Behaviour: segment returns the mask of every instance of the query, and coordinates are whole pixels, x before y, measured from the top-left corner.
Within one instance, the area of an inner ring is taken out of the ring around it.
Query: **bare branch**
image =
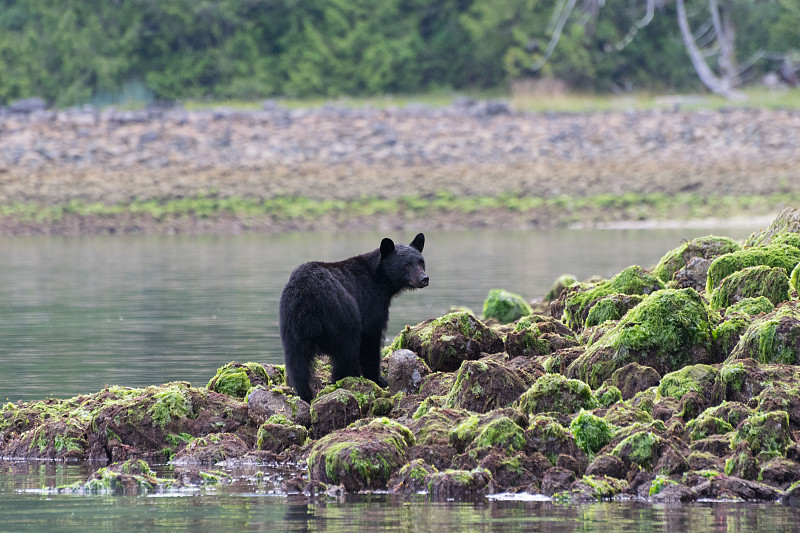
[[[562,0],[557,7],[551,19],[551,24],[558,14],[558,19],[553,26],[553,34],[543,55],[531,68],[533,72],[540,70],[548,61],[555,49],[561,36],[563,29],[576,4],[576,0]]]

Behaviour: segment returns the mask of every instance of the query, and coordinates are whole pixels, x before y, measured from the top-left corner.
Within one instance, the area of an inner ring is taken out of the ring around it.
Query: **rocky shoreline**
[[[316,397],[309,405],[286,386],[283,366],[232,362],[219,369],[205,388],[178,382],[138,389],[117,386],[68,399],[7,403],[0,408],[0,458],[13,460],[96,461],[103,465],[84,482],[44,491],[89,494],[163,492],[245,482],[234,470],[249,467],[246,482],[258,479],[262,491],[313,498],[379,490],[404,495],[424,493],[432,500],[469,499],[500,493],[542,494],[555,501],[578,502],[621,498],[674,503],[704,499],[800,504],[800,213],[788,207],[765,229],[741,243],[720,236],[700,237],[667,252],[651,271],[633,265],[607,280],[578,281],[564,275],[544,299],[533,303],[504,290],[491,291],[479,318],[470,310],[456,310],[442,317],[407,327],[387,348],[381,365],[388,389],[360,377],[328,383],[329,365],[319,364],[311,384]],[[158,478],[150,466],[168,461],[176,467],[173,479]]]
[[[123,111],[111,109],[0,110],[0,229],[5,234],[39,233],[296,231],[323,227],[370,229],[413,224],[420,214],[359,216],[344,211],[319,222],[313,213],[287,220],[264,212],[256,216],[226,211],[201,217],[191,213],[161,217],[124,210],[114,214],[74,214],[68,209],[59,217],[37,217],[37,207],[103,204],[109,206],[200,197],[257,199],[304,198],[316,201],[352,201],[364,198],[391,201],[410,196],[434,198],[444,192],[455,197],[585,198],[600,195],[694,195],[706,198],[800,194],[800,112],[792,110],[650,111],[568,114],[516,112],[505,103],[462,100],[441,109],[412,104],[401,108],[377,109],[328,106],[314,109],[290,109],[269,101],[258,111],[188,111],[179,107]],[[565,223],[564,214],[552,206],[518,212],[508,209],[482,209],[456,213],[424,212],[437,226],[548,227]],[[622,209],[611,204],[595,211],[575,209],[565,222],[663,217],[656,208]],[[733,212],[726,215],[763,215],[777,208],[771,204],[760,212]],[[24,216],[10,207],[31,206]]]

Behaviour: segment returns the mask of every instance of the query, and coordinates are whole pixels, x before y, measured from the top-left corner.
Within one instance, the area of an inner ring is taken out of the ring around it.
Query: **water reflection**
[[[49,395],[64,397],[100,390],[105,384],[143,386],[181,379],[203,386],[220,365],[232,360],[282,363],[282,354],[277,325],[277,301],[292,268],[307,260],[336,260],[377,247],[383,235],[370,233],[340,234],[308,234],[272,235],[55,238],[3,238],[0,272],[0,400],[39,399]],[[465,305],[480,313],[483,299],[491,288],[502,287],[532,298],[543,295],[558,275],[568,272],[582,278],[595,274],[609,276],[632,264],[651,265],[682,240],[712,232],[699,228],[679,230],[662,230],[514,232],[428,232],[425,253],[432,284],[427,288],[398,296],[393,303],[387,335],[392,339],[404,326],[444,314],[452,305]],[[756,228],[739,228],[713,232],[741,239]],[[406,242],[414,236],[391,234],[396,240]]]

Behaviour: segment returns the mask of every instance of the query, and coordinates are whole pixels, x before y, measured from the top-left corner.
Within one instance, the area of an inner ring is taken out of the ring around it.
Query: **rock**
[[[552,288],[549,290],[544,299],[549,302],[558,298],[563,292],[567,288],[579,282],[576,277],[570,274],[563,274],[556,279]]]
[[[731,446],[735,448],[741,443],[747,444],[751,453],[755,456],[762,453],[781,456],[785,455],[787,446],[793,441],[790,431],[788,414],[784,411],[774,411],[766,413],[757,413],[746,419],[737,427],[731,441]]]
[[[800,234],[800,211],[791,207],[786,207],[771,223],[767,229],[754,232],[745,242],[745,247],[764,246],[772,243],[773,239],[778,235],[789,232]]]
[[[552,496],[557,493],[568,491],[575,480],[575,473],[569,470],[557,467],[553,467],[546,471],[543,477],[541,487],[542,493],[548,496]]]
[[[567,377],[578,378],[596,388],[613,375],[614,371],[633,361],[651,367],[662,375],[679,369],[686,365],[709,362],[712,354],[711,327],[708,308],[696,291],[692,289],[665,289],[650,294],[598,340],[587,348],[586,352],[572,363],[566,372]]]
[[[516,321],[522,317],[532,314],[533,310],[526,300],[519,295],[502,289],[491,289],[483,305],[483,319],[496,319],[499,323],[504,324]]]
[[[478,462],[478,467],[487,470],[491,475],[492,491],[497,492],[517,492],[537,482],[547,469],[551,468],[550,462],[541,454],[529,454],[521,452],[510,453],[504,452],[490,452]]]
[[[623,399],[626,400],[633,398],[637,393],[658,385],[661,380],[661,375],[654,368],[640,365],[634,361],[624,366],[615,370],[611,376],[611,384],[617,387],[620,391]]]
[[[729,476],[722,475],[709,478],[706,482],[696,487],[694,491],[698,499],[703,498],[723,500],[733,500],[752,501],[756,500],[765,501],[774,501],[778,499],[780,495],[779,491],[767,485],[760,483]]]
[[[262,387],[258,387],[251,389],[247,396],[248,415],[258,427],[274,415],[282,415],[297,424],[307,427],[311,427],[311,416],[310,405],[298,397],[292,388],[285,386],[280,386],[268,390]]]
[[[522,413],[513,409],[499,409],[483,415],[474,414],[465,419],[450,431],[449,444],[461,452],[468,449],[488,447],[497,447],[508,450],[522,450],[526,445],[526,438],[524,428],[527,424],[527,417]]]
[[[350,428],[336,431],[316,441],[311,450],[308,460],[308,466],[310,479],[328,484],[341,484],[347,491],[356,492],[362,490],[386,489],[389,480],[406,462],[405,453],[408,447],[414,445],[414,438],[410,431],[400,424],[385,418],[381,418],[354,425]]]
[[[218,369],[216,374],[208,383],[207,388],[214,391],[236,397],[244,398],[250,388],[259,385],[269,388],[272,383],[263,366],[258,363],[249,363],[241,364],[235,361],[229,363]]]
[[[527,389],[526,381],[520,372],[496,362],[485,358],[478,361],[463,361],[452,387],[445,400],[444,406],[450,408],[460,408],[479,413],[485,413],[498,408],[506,407],[519,398]]]
[[[317,397],[311,404],[312,435],[316,440],[336,430],[344,428],[362,417],[361,406],[353,393],[345,389],[337,389],[329,393]]]
[[[588,474],[573,482],[569,488],[570,502],[586,502],[607,501],[624,492],[628,489],[628,485],[627,481],[611,477],[588,475]]]
[[[599,406],[591,390],[586,384],[578,380],[568,379],[558,374],[544,374],[525,393],[521,395],[518,401],[521,410],[529,414],[552,412],[567,414],[576,413],[582,409],[593,409]]]
[[[743,333],[726,362],[730,363],[740,359],[754,359],[762,363],[779,363],[795,365],[800,363],[800,307],[797,302],[787,302],[768,314],[754,320]]]
[[[585,327],[591,327],[599,325],[608,321],[616,321],[622,318],[631,309],[637,306],[643,299],[643,295],[612,294],[601,298],[592,303],[584,324]]]
[[[240,457],[248,453],[252,445],[247,443],[238,436],[230,433],[216,433],[194,439],[174,456],[170,462],[176,465],[212,465],[224,460]]]
[[[592,457],[597,453],[611,441],[614,431],[613,427],[604,419],[595,415],[589,411],[582,411],[570,422],[570,431],[574,437],[576,443],[584,452],[588,457]]]
[[[553,351],[552,346],[545,336],[545,334],[539,326],[547,323],[538,319],[543,318],[536,315],[530,315],[521,319],[514,323],[513,330],[508,333],[504,339],[505,349],[509,356],[513,358],[520,357],[530,357],[546,355]]]
[[[441,445],[445,446],[449,445],[451,431],[471,414],[461,409],[432,408],[420,416],[411,421],[408,425],[419,445]]]
[[[741,245],[729,238],[710,235],[685,242],[678,247],[666,253],[659,261],[652,273],[665,283],[670,282],[681,269],[686,269],[683,277],[693,279],[690,284],[674,288],[683,288],[690,286],[699,291],[705,288],[705,272],[702,276],[702,284],[699,288],[695,286],[701,276],[689,274],[689,266],[693,259],[702,261],[691,268],[692,272],[702,265],[706,265],[713,259],[721,255],[741,250]]]
[[[309,434],[307,429],[303,425],[293,424],[288,420],[280,415],[275,415],[259,427],[257,435],[257,446],[258,450],[267,451],[277,454],[281,454],[290,448],[296,446],[303,446],[306,442]]]
[[[85,483],[79,482],[59,489],[59,492],[90,494],[112,494],[133,496],[161,492],[173,485],[172,481],[158,478],[145,461],[141,460],[131,460],[118,463],[113,463],[107,467],[101,468],[91,474]]]
[[[595,284],[589,283],[583,283],[571,286],[564,291],[556,302],[551,305],[551,313],[555,316],[560,316],[563,323],[575,331],[583,328],[591,308],[602,299],[613,294],[640,295],[649,294],[664,288],[664,284],[656,277],[646,272],[639,266],[631,266],[616,275],[609,280],[599,282]],[[564,312],[558,315],[560,311]]]
[[[43,99],[36,97],[31,98],[21,99],[13,102],[8,106],[8,110],[12,113],[18,114],[27,115],[46,110],[46,103]]]
[[[429,475],[426,480],[430,496],[435,500],[461,500],[484,495],[491,481],[491,475],[487,470],[480,468],[470,470],[448,470],[440,472],[435,472]]]
[[[783,269],[787,278],[794,268],[800,261],[800,249],[784,244],[771,244],[771,245],[748,248],[717,257],[709,267],[706,292],[710,294],[719,286],[726,277],[747,267],[762,266],[774,267]]]
[[[389,392],[393,394],[400,392],[407,394],[416,394],[420,389],[424,377],[431,373],[431,371],[427,364],[413,352],[405,349],[394,351],[387,359],[387,379]]]
[[[684,406],[689,393],[696,393],[692,398],[696,400],[699,405],[693,406],[689,414],[686,409],[682,409],[684,420],[693,418],[708,407],[717,405],[725,399],[725,388],[719,371],[708,365],[690,365],[665,375],[662,379],[657,389],[658,393],[661,397],[670,397],[681,401]]]
[[[481,358],[483,353],[495,353],[503,351],[503,342],[493,331],[469,313],[463,312],[449,313],[441,318],[426,321],[413,327],[406,327],[391,345],[393,350],[404,348],[411,350],[424,359],[432,371],[456,371],[464,360],[476,360]]]
[[[650,501],[654,503],[673,503],[694,501],[697,498],[695,492],[683,485],[676,483],[668,483],[661,488],[661,490],[650,496]]]
[[[428,464],[423,459],[415,459],[405,465],[389,480],[388,485],[390,492],[402,494],[413,494],[425,491],[428,492],[428,477],[437,472],[436,468]]]
[[[559,455],[566,454],[576,459],[580,466],[580,471],[583,472],[588,464],[585,453],[576,442],[572,433],[552,417],[540,415],[531,419],[529,427],[524,431],[525,441],[525,451],[529,453],[539,452],[546,456],[554,466],[557,462]]]
[[[603,454],[596,456],[586,469],[586,476],[605,477],[610,477],[618,479],[625,479],[628,470],[623,461],[616,456],[611,454]]]
[[[718,287],[712,291],[710,301],[710,308],[717,310],[727,308],[745,298],[765,297],[775,306],[789,298],[789,278],[786,270],[779,267],[774,268],[764,265],[747,267],[733,273],[722,280]]]
[[[707,282],[708,270],[712,261],[698,257],[692,257],[685,266],[676,272],[673,276],[672,280],[667,283],[667,288],[673,288],[677,289],[686,288],[691,288],[695,290],[699,293],[704,293]]]

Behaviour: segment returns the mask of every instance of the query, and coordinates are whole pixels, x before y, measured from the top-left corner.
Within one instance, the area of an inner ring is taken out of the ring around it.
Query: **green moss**
[[[788,299],[789,281],[786,270],[779,267],[775,268],[763,265],[747,267],[728,275],[711,293],[710,307],[715,310],[727,308],[741,299],[761,297],[766,298],[773,306]]]
[[[614,294],[603,298],[598,301],[592,306],[587,315],[584,327],[592,327],[608,321],[613,321],[621,319],[628,311],[642,301],[643,296],[637,295],[628,295]]]
[[[709,267],[706,289],[709,294],[728,276],[745,268],[762,265],[782,268],[788,275],[800,261],[800,249],[783,244],[777,244],[745,249],[723,255],[715,259]]]
[[[659,397],[669,397],[679,400],[690,392],[697,392],[705,399],[713,403],[718,403],[722,401],[724,394],[722,387],[722,381],[719,371],[708,365],[699,364],[685,367],[665,375],[658,386],[657,390]]]
[[[651,483],[650,488],[647,494],[651,497],[661,492],[666,486],[670,484],[677,485],[677,482],[671,480],[665,476],[660,474],[655,477]]]
[[[727,313],[742,313],[751,315],[755,315],[772,312],[775,307],[769,299],[763,296],[756,297],[750,297],[742,299],[727,308]]]
[[[794,305],[787,304],[778,308],[773,312],[755,320],[751,324],[741,336],[727,362],[737,359],[751,358],[765,364],[777,363],[794,365],[800,363],[800,317],[800,308]]]
[[[790,289],[797,293],[800,293],[800,263],[792,271],[790,278]]]
[[[230,364],[218,369],[217,374],[209,381],[208,388],[220,393],[235,397],[243,398],[251,387],[251,381],[245,369],[240,367],[231,367]]]
[[[596,390],[594,394],[600,407],[609,407],[615,404],[623,401],[621,391],[615,386],[611,385],[602,387]]]
[[[155,401],[149,410],[151,418],[155,424],[162,428],[173,419],[188,417],[192,414],[193,406],[186,387],[181,384],[169,385],[166,389],[153,395]]]
[[[587,411],[581,411],[578,416],[574,418],[570,424],[570,431],[574,437],[576,444],[581,447],[588,457],[592,457],[612,440],[614,433],[613,426],[604,419],[599,417]]]
[[[472,447],[487,447],[498,446],[510,450],[523,450],[525,443],[524,430],[509,417],[500,417],[486,424],[472,443]]]
[[[518,401],[521,410],[529,414],[548,412],[557,412],[570,415],[583,409],[589,410],[598,407],[598,403],[587,383],[573,379],[568,379],[559,374],[545,374],[537,379],[535,383],[524,393],[520,397]]]
[[[695,354],[699,349],[710,353],[712,349],[709,310],[700,296],[692,288],[660,290],[649,295],[638,305],[627,313],[616,325],[590,346],[567,370],[568,375],[576,376],[595,388],[611,376],[613,372],[631,362],[653,367],[662,374],[677,369],[694,362]]]
[[[779,233],[774,236],[769,244],[785,244],[791,246],[795,248],[800,249],[800,233],[790,232],[782,232],[784,233]]]
[[[586,284],[580,284],[569,288],[565,301],[565,307],[562,320],[567,326],[573,329],[581,329],[584,325],[584,318],[589,311],[589,306],[601,298],[617,293],[631,295],[637,295],[648,294],[664,288],[664,284],[656,277],[646,272],[639,266],[634,265],[625,269],[607,281],[602,281],[594,285]]]
[[[767,413],[759,413],[750,417],[740,424],[731,440],[731,449],[735,449],[740,443],[746,443],[754,455],[763,454],[770,457],[784,456],[787,445],[792,441],[791,437],[788,412],[783,411],[775,411]]]
[[[602,476],[586,475],[576,483],[585,485],[591,489],[591,495],[598,501],[606,501],[623,492],[628,489],[628,484],[626,480],[621,480],[606,476]],[[573,489],[570,493],[582,492],[578,489]]]
[[[550,301],[560,296],[565,289],[574,285],[578,282],[577,278],[570,274],[563,274],[556,279],[552,288],[548,292],[545,297],[545,301]]]
[[[694,419],[689,421],[686,426],[686,431],[692,441],[701,440],[713,435],[723,435],[729,433],[734,430],[732,425],[717,417],[702,414]]]
[[[533,312],[532,308],[522,296],[502,289],[491,289],[486,299],[483,304],[483,315],[484,319],[493,318],[504,324],[513,322],[524,316],[529,315]]]
[[[654,433],[650,431],[642,431],[630,435],[620,442],[611,453],[619,457],[625,456],[632,462],[646,469],[651,469],[656,455],[656,451],[661,439]]]
[[[694,257],[700,257],[708,259],[724,254],[737,251],[742,248],[738,243],[729,238],[710,235],[704,237],[700,237],[684,243],[664,255],[653,270],[653,274],[665,283],[669,282],[677,271],[686,266],[689,260]]]

